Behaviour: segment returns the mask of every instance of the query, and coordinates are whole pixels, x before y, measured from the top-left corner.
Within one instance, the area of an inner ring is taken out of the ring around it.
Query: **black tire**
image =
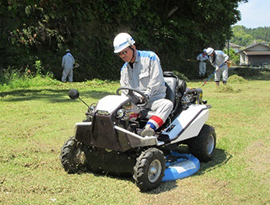
[[[162,151],[156,148],[149,148],[141,153],[139,157],[138,156],[137,161],[134,167],[134,172],[133,177],[135,181],[135,184],[139,187],[141,191],[148,191],[157,187],[161,182],[163,177],[164,177],[165,165],[165,159],[164,155]]]
[[[198,136],[193,138],[188,141],[189,152],[199,159],[200,161],[207,162],[211,160],[216,146],[216,135],[215,131],[213,127],[205,124],[202,128]]]
[[[70,139],[66,141],[61,149],[60,157],[61,163],[66,172],[73,174],[86,171],[86,159],[85,154],[83,150],[83,144],[82,144],[75,139],[75,137],[71,137]]]

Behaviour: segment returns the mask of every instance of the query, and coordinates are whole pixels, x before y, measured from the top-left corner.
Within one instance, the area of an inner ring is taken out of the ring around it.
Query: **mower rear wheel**
[[[86,171],[86,159],[85,154],[83,150],[83,144],[82,144],[74,138],[76,137],[71,137],[70,139],[66,141],[61,149],[60,157],[61,163],[65,170],[67,172],[71,174],[77,173],[82,171]]]
[[[211,160],[216,146],[216,135],[215,131],[213,127],[205,124],[202,128],[198,136],[190,139],[188,142],[188,144],[189,152],[199,159],[200,161],[207,162]]]
[[[164,177],[165,165],[165,159],[164,155],[162,151],[156,148],[149,148],[141,153],[139,157],[138,156],[136,164],[134,167],[134,173],[133,177],[135,181],[135,184],[139,187],[141,191],[148,191],[155,188],[160,184],[163,177]]]

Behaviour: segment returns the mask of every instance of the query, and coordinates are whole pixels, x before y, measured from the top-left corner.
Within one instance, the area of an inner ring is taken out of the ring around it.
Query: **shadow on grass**
[[[232,157],[230,154],[221,149],[216,149],[215,152],[214,156],[212,160],[206,163],[200,163],[200,170],[193,175],[188,177],[191,177],[205,174],[206,173],[218,168],[226,164]],[[178,181],[174,180],[172,181],[162,182],[157,188],[147,192],[145,193],[149,194],[153,194],[153,195],[162,193],[170,191],[178,187],[177,182]],[[120,180],[130,181],[130,182],[134,183],[134,181],[131,176],[118,176],[110,174],[86,172],[83,173],[91,173],[95,175],[95,177],[105,177],[103,176]],[[178,180],[185,180],[183,179],[176,179]],[[138,190],[139,192],[139,187]]]
[[[53,90],[55,89],[40,89],[36,90],[28,89],[24,89],[22,90],[17,90],[5,92],[0,92],[0,97],[3,97],[2,101],[12,102],[27,101],[36,100],[47,101],[53,103],[59,103],[74,102],[74,100],[71,100],[68,96],[69,89]],[[104,96],[108,95],[113,93],[101,91],[96,91],[90,90],[92,91],[86,91],[80,92],[80,97],[83,98],[93,98],[98,100]]]
[[[215,154],[212,160],[206,163],[201,163],[201,165],[200,170],[195,174],[199,175],[203,175],[204,173],[211,172],[211,171],[220,167],[226,164],[232,157],[232,155],[231,155],[225,151],[221,149],[216,149],[215,152]]]
[[[221,149],[216,149],[215,152],[214,156],[212,160],[206,163],[201,162],[199,171],[195,173],[194,176],[199,175],[202,175],[213,170],[222,166],[228,162],[231,158],[232,156],[228,153]],[[172,190],[178,187],[176,181],[167,181],[169,182],[161,183],[159,187],[147,193],[150,194],[158,194]],[[183,179],[177,179],[180,180],[185,180]],[[188,177],[192,177],[193,175],[191,176]]]

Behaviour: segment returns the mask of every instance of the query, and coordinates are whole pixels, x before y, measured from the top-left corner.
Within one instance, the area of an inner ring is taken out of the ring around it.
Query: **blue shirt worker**
[[[62,79],[61,77],[62,82],[67,82],[67,77],[69,82],[73,82],[73,68],[75,63],[75,59],[74,58],[70,52],[69,48],[68,50],[67,48],[66,53],[62,58],[62,66],[63,70],[62,75]]]
[[[197,57],[196,59],[199,61],[199,77],[204,77],[206,74],[206,62],[208,59],[208,55],[206,53],[206,49],[204,49],[202,54],[201,52]]]
[[[114,53],[118,54],[121,59],[125,62],[121,70],[121,75],[120,82],[121,86],[126,87],[137,89],[142,92],[146,95],[149,101],[148,105],[144,108],[154,111],[154,115],[149,119],[140,135],[143,136],[154,136],[157,129],[162,126],[170,114],[173,108],[173,104],[169,99],[165,99],[166,93],[165,81],[164,79],[159,57],[155,53],[151,51],[146,51],[136,50],[135,42],[131,36],[127,33],[119,33],[115,38],[113,42],[114,48]]]
[[[206,50],[208,57],[209,55],[209,60],[213,67],[215,67],[216,71],[215,76],[215,82],[218,87],[222,74],[222,78],[223,84],[227,84],[228,76],[228,67],[227,63],[229,59],[229,56],[222,51],[220,50],[214,50],[214,49],[210,47]]]

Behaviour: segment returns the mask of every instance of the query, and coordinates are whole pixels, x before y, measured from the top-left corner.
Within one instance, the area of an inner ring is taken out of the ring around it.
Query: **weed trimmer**
[[[225,63],[224,61],[218,68],[219,69],[217,69],[205,80],[203,85],[201,86],[204,86],[211,78]]]

